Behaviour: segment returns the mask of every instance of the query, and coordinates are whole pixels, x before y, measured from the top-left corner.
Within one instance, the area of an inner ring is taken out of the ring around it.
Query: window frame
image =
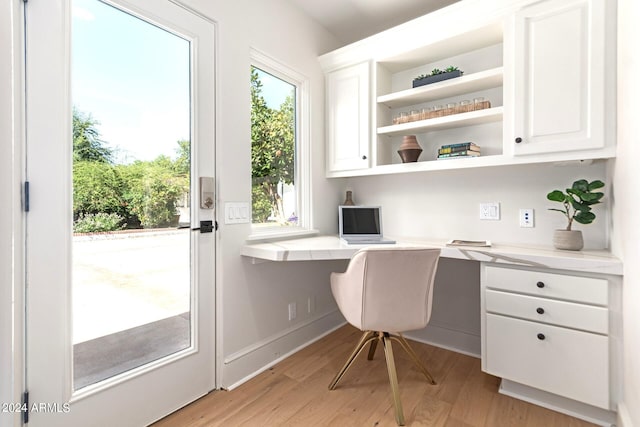
[[[286,226],[278,225],[257,227],[251,220],[251,234],[246,240],[260,240],[293,237],[300,235],[318,234],[312,229],[311,216],[311,164],[310,160],[309,91],[310,83],[307,77],[279,61],[251,47],[250,54],[250,67],[258,68],[296,87],[296,96],[294,101],[295,111],[295,170],[294,174],[297,205],[298,224],[294,226]],[[251,206],[254,201],[251,196]]]

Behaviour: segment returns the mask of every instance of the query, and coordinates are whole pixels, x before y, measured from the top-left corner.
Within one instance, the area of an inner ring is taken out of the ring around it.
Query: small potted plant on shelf
[[[574,181],[571,188],[566,189],[566,192],[555,190],[547,194],[547,199],[553,201],[558,202],[563,204],[563,209],[550,208],[549,210],[560,212],[567,217],[568,223],[566,229],[555,230],[553,238],[554,245],[557,249],[578,250],[582,249],[584,244],[581,231],[572,229],[573,222],[575,221],[581,224],[590,224],[595,220],[596,216],[591,210],[591,206],[601,203],[604,193],[593,191],[601,188],[605,185],[602,181],[596,180],[589,182],[584,179]]]
[[[433,69],[430,74],[423,74],[416,77],[413,81],[413,88],[441,81],[461,76],[464,73],[455,66],[450,66],[442,70],[435,68]]]

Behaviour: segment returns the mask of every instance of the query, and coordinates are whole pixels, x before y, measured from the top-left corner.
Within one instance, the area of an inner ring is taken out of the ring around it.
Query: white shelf
[[[391,108],[401,107],[464,94],[497,87],[503,85],[503,67],[499,67],[468,75],[463,75],[459,77],[410,89],[379,96],[377,102]]]
[[[507,166],[545,163],[566,164],[590,164],[593,160],[615,158],[616,154],[615,147],[579,152],[553,153],[536,156],[513,156],[504,154],[494,155],[483,155],[471,158],[458,158],[443,160],[428,160],[409,163],[395,163],[375,166],[367,169],[333,172],[327,176],[333,178],[380,175],[438,171],[475,168]]]
[[[385,135],[389,136],[400,135],[405,135],[411,132],[420,133],[435,130],[440,130],[488,123],[501,121],[503,116],[503,106],[464,113],[450,115],[441,117],[382,127],[377,129],[378,135]]]

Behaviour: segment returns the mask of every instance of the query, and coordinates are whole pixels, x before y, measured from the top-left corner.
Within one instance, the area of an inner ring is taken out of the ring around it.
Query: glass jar
[[[473,105],[471,101],[472,100],[462,100],[459,105],[457,111],[461,113],[468,112],[473,110]]]
[[[399,120],[398,123],[400,124],[407,123],[409,120],[409,113],[407,112],[401,112],[399,116]]]
[[[446,104],[446,109],[445,107],[444,115],[449,115],[454,114],[456,113],[456,109],[458,104],[454,102],[451,102]]]
[[[491,107],[489,101],[486,101],[484,97],[476,97],[478,98],[474,98],[473,103],[474,101],[474,110],[480,110]]]
[[[435,105],[433,108],[433,117],[442,117],[444,113],[444,107],[441,105]]]
[[[419,121],[421,118],[421,110],[411,110],[410,117],[410,119],[408,119],[412,122],[415,121]]]
[[[421,119],[424,120],[429,119],[433,110],[433,107],[426,107],[421,109]]]

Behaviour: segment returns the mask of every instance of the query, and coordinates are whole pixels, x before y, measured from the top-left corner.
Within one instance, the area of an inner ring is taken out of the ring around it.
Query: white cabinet
[[[370,62],[364,62],[331,72],[326,74],[327,130],[327,172],[333,172],[369,168],[370,114]]]
[[[505,139],[510,138],[514,155],[544,153],[604,148],[605,144],[605,92],[607,73],[614,63],[606,64],[605,51],[606,10],[605,0],[546,0],[525,8],[515,14],[514,54],[514,127],[512,135],[505,135]]]
[[[327,75],[327,177],[342,177],[479,167],[614,158],[615,154],[615,0],[525,0],[509,2],[493,0],[460,2],[320,57],[320,62]],[[464,76],[416,88],[410,88],[413,77],[451,66],[464,70]],[[472,141],[481,147],[479,156],[437,160],[440,146]],[[417,163],[402,164],[397,152],[404,135],[415,134],[423,151]],[[467,110],[466,101],[482,98],[490,102],[490,108]],[[453,105],[431,112],[432,107]],[[466,107],[454,107],[462,102]]]
[[[483,265],[482,282],[482,304],[483,326],[482,360],[483,370],[499,377],[570,399],[607,410],[612,409],[611,383],[611,341],[609,283],[607,279],[524,269]]]

